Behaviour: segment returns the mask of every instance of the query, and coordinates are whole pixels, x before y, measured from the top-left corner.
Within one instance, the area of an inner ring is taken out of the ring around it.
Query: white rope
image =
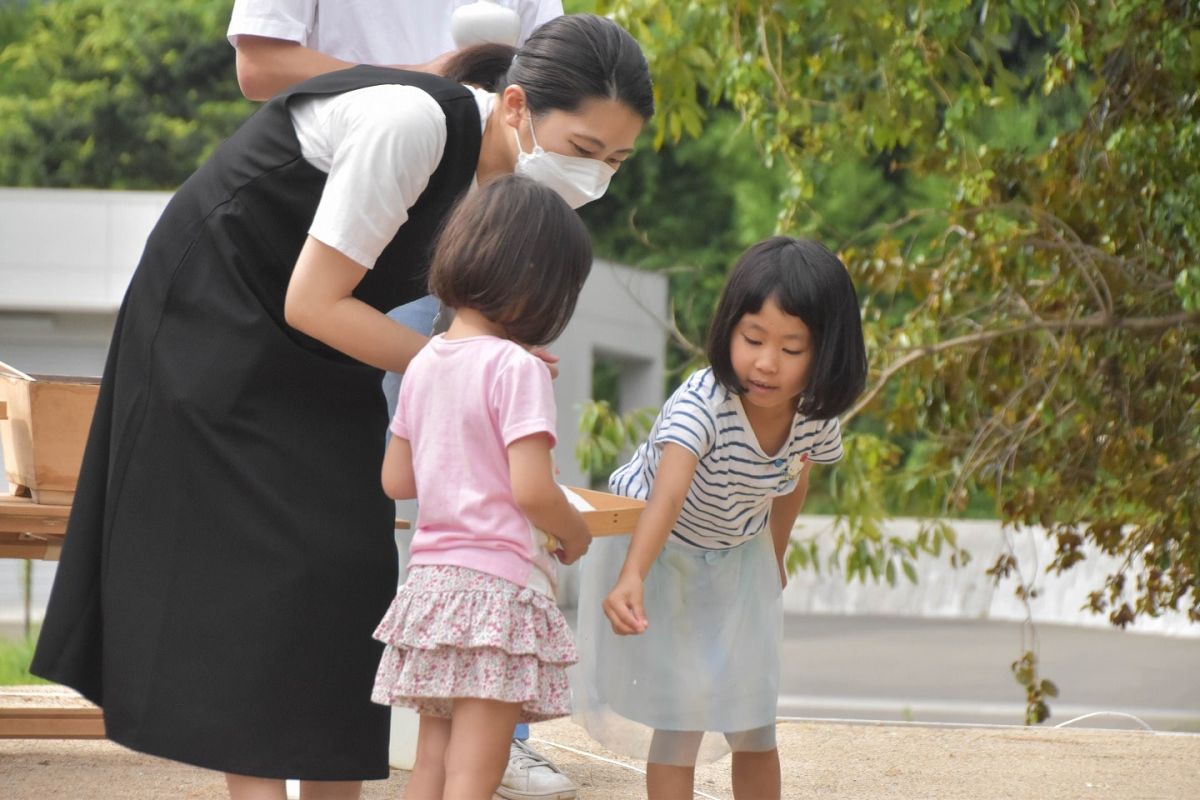
[[[1109,716],[1123,718],[1132,720],[1138,724],[1145,730],[1155,733],[1155,730],[1143,720],[1135,715],[1123,712],[1107,711],[1098,711],[1082,715],[1058,724],[1053,727],[1058,728],[1063,728],[1074,723],[1093,717],[1100,716]]]
[[[528,741],[553,747],[585,757],[620,767],[645,775],[645,771],[628,764],[596,754],[531,736]],[[694,796],[710,800],[722,800],[695,789]]]
[[[592,753],[576,749],[568,746],[531,736],[528,741],[550,746],[617,766],[645,775],[645,771],[628,764]]]
[[[777,717],[777,722],[796,722],[885,727],[955,728],[1007,730],[1021,730],[1034,727],[1022,724],[1000,723],[935,722],[826,718],[798,717]],[[1113,716],[1126,718],[1136,721],[1143,729],[1156,734],[1162,734],[1137,716],[1123,712],[1109,711],[1098,711],[1082,715],[1052,727],[1061,728],[1094,716]]]
[[[866,719],[785,716],[777,718],[777,722],[792,723],[817,723],[839,725],[882,727],[945,728],[1014,729],[1024,729],[1025,725],[999,723],[936,722],[907,721],[895,720],[874,720]]]

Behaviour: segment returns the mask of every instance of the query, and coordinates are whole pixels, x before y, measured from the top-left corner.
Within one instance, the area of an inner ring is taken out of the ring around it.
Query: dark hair
[[[821,420],[835,417],[849,409],[865,387],[867,364],[858,299],[846,267],[836,256],[816,241],[776,236],[754,245],[743,253],[730,274],[711,324],[707,352],[715,376],[720,383],[738,395],[744,392],[732,365],[731,344],[735,328],[746,313],[757,313],[768,298],[773,298],[783,312],[802,319],[813,337],[813,356],[806,385],[798,405],[798,413]]]
[[[506,175],[467,195],[452,212],[437,240],[429,275],[429,291],[451,308],[473,308],[501,327],[507,337],[526,346],[545,345],[559,336],[571,318],[579,294],[590,271],[592,259],[591,240],[581,219],[555,191],[528,178]]]
[[[447,61],[442,70],[443,76],[457,83],[473,85],[490,92],[498,92],[504,88],[507,74],[517,50],[509,45],[493,43],[482,43],[459,50]]]
[[[610,19],[588,14],[571,14],[555,18],[538,27],[520,49],[515,49],[504,45],[484,44],[466,48],[450,59],[443,71],[444,77],[497,92],[514,83],[524,89],[531,114],[537,115],[554,110],[573,112],[587,99],[603,97],[619,101],[646,120],[654,115],[653,89],[646,60],[639,46],[629,33]]]

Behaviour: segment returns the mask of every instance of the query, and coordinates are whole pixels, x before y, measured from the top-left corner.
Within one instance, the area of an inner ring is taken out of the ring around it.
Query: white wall
[[[594,264],[570,325],[550,349],[561,357],[555,389],[560,418],[555,461],[561,472],[560,481],[565,484],[587,486],[574,454],[579,437],[578,424],[581,404],[592,397],[592,368],[597,357],[620,363],[622,371],[620,404],[623,410],[662,405],[664,398],[667,297],[667,282],[663,276],[640,271],[598,260]]]
[[[142,251],[146,237],[170,198],[170,193],[0,188],[0,309],[6,311],[69,312],[113,312],[117,308]]]
[[[916,563],[918,583],[912,585],[898,568],[896,587],[870,581],[847,583],[841,573],[831,573],[823,563],[820,574],[810,570],[792,576],[784,593],[785,610],[803,613],[891,615],[942,618],[1024,621],[1026,609],[1014,594],[1016,578],[1004,580],[997,588],[985,572],[1007,548],[1004,530],[997,521],[963,520],[951,522],[959,546],[970,552],[970,563],[961,569],[950,568],[945,553],[938,559],[923,555]],[[1052,559],[1054,544],[1042,528],[1008,529],[1017,560],[1039,595],[1031,601],[1034,622],[1110,628],[1106,615],[1095,615],[1082,609],[1091,591],[1103,588],[1105,576],[1116,570],[1121,561],[1085,547],[1086,558],[1061,575],[1047,574],[1045,569]],[[1200,638],[1200,624],[1189,623],[1184,613],[1176,612],[1156,618],[1140,618],[1128,631],[1147,633],[1160,633]],[[833,551],[835,517],[801,516],[793,533],[793,539],[816,539],[824,559]],[[883,537],[913,538],[917,533],[919,521],[900,517],[883,524]]]

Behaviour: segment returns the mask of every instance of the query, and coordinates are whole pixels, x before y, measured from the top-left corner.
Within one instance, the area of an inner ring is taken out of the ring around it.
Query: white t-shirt
[[[291,104],[291,115],[304,159],[329,175],[308,234],[369,269],[408,217],[408,209],[416,203],[442,158],[447,136],[445,116],[436,100],[419,88],[400,85],[379,85],[331,96],[300,98]],[[473,87],[465,87],[474,93],[479,110],[482,130],[493,108],[495,94]]]
[[[450,19],[454,9],[475,0],[325,0],[236,0],[227,32],[229,41],[236,46],[236,37],[243,34],[294,41],[309,48],[344,61],[381,65],[412,65],[426,62],[455,47],[450,31]],[[516,10],[521,18],[521,43],[536,27],[564,13],[561,0],[497,0],[500,4]]]
[[[613,493],[648,500],[665,444],[679,444],[699,458],[697,469],[672,533],[674,539],[697,548],[717,550],[738,546],[766,529],[772,500],[793,491],[806,461],[827,464],[840,460],[843,453],[838,419],[821,420],[795,415],[789,436],[777,453],[764,453],[747,419],[739,396],[729,391],[716,380],[710,367],[693,373],[669,398],[653,425],[646,442],[638,447],[631,460],[613,473],[608,482]]]

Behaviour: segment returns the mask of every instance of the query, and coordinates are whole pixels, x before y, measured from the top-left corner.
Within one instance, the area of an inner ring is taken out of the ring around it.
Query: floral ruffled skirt
[[[379,704],[412,707],[422,715],[450,717],[453,698],[482,698],[522,704],[521,722],[534,722],[570,715],[570,697],[566,668],[579,660],[571,632],[553,599],[542,593],[469,568],[449,566],[414,567],[373,635],[386,646],[375,680],[372,700]]]

